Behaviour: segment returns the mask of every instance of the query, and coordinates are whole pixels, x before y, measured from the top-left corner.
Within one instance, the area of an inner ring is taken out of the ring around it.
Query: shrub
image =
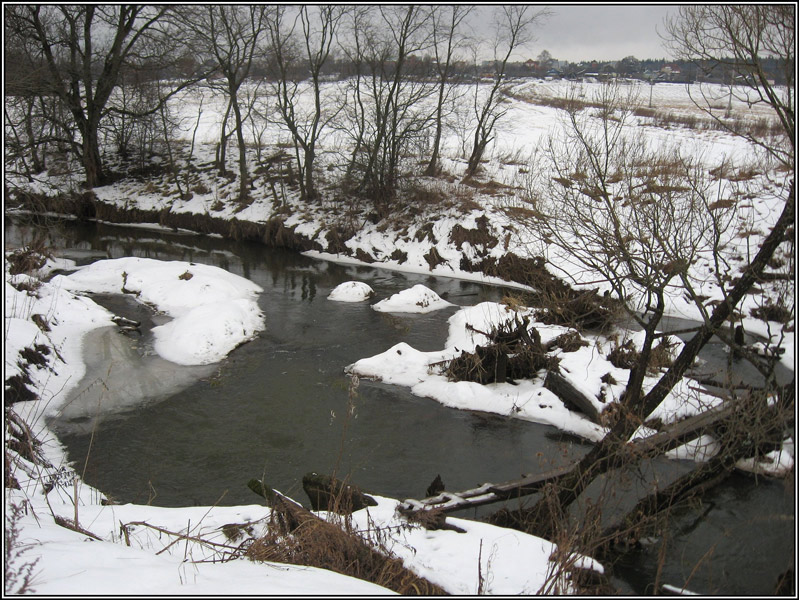
[[[31,546],[22,544],[19,540],[18,522],[22,516],[23,510],[21,506],[12,503],[10,512],[6,512],[4,579],[4,590],[6,594],[14,595],[35,593],[35,591],[31,586],[35,567],[38,562],[38,558],[30,562],[23,562],[23,554],[29,550]]]

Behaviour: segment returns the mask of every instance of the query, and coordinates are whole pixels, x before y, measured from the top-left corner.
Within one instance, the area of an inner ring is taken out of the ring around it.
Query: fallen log
[[[247,484],[250,489],[265,501],[268,506],[272,506],[273,503],[276,497],[276,492],[270,487],[266,485],[263,481],[253,478]]]
[[[577,388],[562,375],[554,370],[550,370],[547,374],[544,384],[544,387],[552,392],[571,410],[576,410],[584,414],[593,422],[597,424],[601,423],[600,413],[590,398]]]
[[[641,498],[634,508],[615,526],[606,529],[599,537],[606,548],[614,546],[607,551],[619,552],[618,548],[628,547],[632,532],[637,531],[639,524],[691,495],[698,495],[722,481],[733,471],[738,460],[779,448],[785,438],[785,430],[793,421],[793,388],[788,388],[781,393],[779,402],[771,404],[763,394],[732,399],[723,404],[673,424],[653,435],[618,445],[610,459],[615,465],[605,470],[612,470],[621,465],[632,465],[677,447],[705,432],[710,435],[720,444],[716,455],[707,462],[677,479],[665,489],[657,490]],[[503,509],[487,518],[490,523],[522,530],[537,535],[545,535],[539,530],[548,524],[540,520],[536,506],[529,508]],[[582,474],[579,463],[564,470],[564,478]],[[554,477],[545,483],[561,485],[561,477]]]
[[[424,511],[438,511],[447,513],[468,508],[473,508],[535,493],[548,482],[571,471],[574,465],[568,465],[561,468],[541,473],[524,476],[520,479],[498,484],[485,483],[478,487],[460,492],[449,492],[443,491],[436,495],[421,500],[409,499],[403,500],[399,508],[400,512],[406,515]]]
[[[447,513],[522,497],[539,492],[547,484],[556,482],[572,473],[579,463],[564,466],[542,473],[527,475],[519,479],[497,484],[485,483],[475,488],[458,492],[442,491],[436,495],[419,500],[413,499],[404,499],[400,506],[401,513],[408,514],[421,511],[438,510]],[[619,449],[629,460],[636,461],[673,449],[693,439],[706,432],[714,433],[717,427],[735,416],[736,410],[740,411],[739,401],[731,400],[724,404],[665,427],[659,432],[645,438],[637,439],[621,445]],[[521,523],[522,509],[514,511],[499,511],[501,521],[494,524]],[[786,413],[786,419],[790,418],[791,413]]]

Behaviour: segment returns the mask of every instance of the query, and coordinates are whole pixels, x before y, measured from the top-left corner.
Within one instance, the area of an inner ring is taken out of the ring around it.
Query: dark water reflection
[[[89,455],[85,481],[120,501],[166,506],[257,503],[257,499],[245,484],[253,476],[304,502],[300,481],[306,471],[337,472],[376,494],[400,498],[419,497],[438,473],[450,490],[465,489],[489,481],[502,481],[570,462],[587,451],[589,445],[546,426],[488,414],[448,409],[429,399],[415,397],[405,388],[361,380],[351,408],[345,366],[404,341],[422,352],[442,349],[447,335],[447,319],[457,308],[421,315],[393,315],[374,312],[368,303],[340,303],[327,300],[328,293],[342,281],[366,281],[377,293],[376,301],[421,282],[460,306],[501,299],[504,290],[462,281],[327,263],[289,252],[209,237],[132,228],[71,222],[48,231],[52,245],[82,264],[101,257],[131,256],[210,263],[247,278],[265,288],[259,302],[266,316],[266,329],[257,339],[241,347],[199,379],[192,379],[158,401],[140,404],[78,431],[69,422],[53,423],[67,449],[70,460],[82,465]],[[628,556],[626,563],[615,566],[615,583],[626,593],[648,594],[655,579],[703,593],[771,594],[777,575],[793,564],[795,495],[780,482],[761,481],[759,486],[746,476],[736,476],[706,496],[705,504],[673,513],[671,535]],[[29,242],[33,229],[13,226],[6,220],[6,247]],[[666,562],[658,574],[658,551],[667,542]],[[181,368],[175,365],[171,379],[178,381]]]

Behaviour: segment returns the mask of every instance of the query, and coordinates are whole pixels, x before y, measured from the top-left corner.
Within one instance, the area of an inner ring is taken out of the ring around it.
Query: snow
[[[532,316],[529,308],[513,309],[502,303],[484,302],[475,306],[462,308],[449,318],[449,332],[445,348],[439,351],[421,352],[405,343],[400,343],[377,355],[359,360],[347,367],[349,371],[361,377],[407,387],[416,395],[433,399],[448,407],[494,413],[550,425],[592,441],[599,441],[608,430],[579,412],[568,409],[561,400],[544,386],[544,372],[537,379],[484,385],[467,381],[450,381],[443,373],[443,364],[459,355],[462,351],[473,352],[476,346],[488,342],[483,332],[488,332],[502,324]],[[562,376],[592,400],[600,414],[621,397],[630,372],[614,366],[606,356],[613,346],[606,337],[582,337],[588,344],[572,352],[556,351]],[[722,400],[714,395],[703,393],[687,380],[683,378],[649,417],[669,424],[720,404]],[[710,458],[714,447],[710,438],[704,438],[704,444],[693,442],[689,445],[675,449],[674,454],[681,457]],[[538,331],[543,345],[570,330],[566,327],[542,324],[533,320],[527,327]],[[645,379],[644,392],[649,391],[659,378],[649,375]],[[644,338],[638,332],[629,338],[639,349]],[[681,343],[675,340],[671,353],[679,351]],[[645,436],[646,430],[642,427],[632,438]]]
[[[482,573],[487,580],[483,593],[495,595],[529,595],[538,593],[547,583],[549,558],[557,548],[555,544],[534,536],[470,520],[448,517],[447,522],[462,529],[465,533],[453,531],[429,531],[422,528],[414,528],[404,532],[393,540],[392,551],[406,562],[414,564],[416,573],[456,595],[476,595],[478,591],[477,572]],[[359,530],[374,528],[398,529],[404,524],[396,515],[397,501],[375,496],[379,506],[354,513],[354,521]],[[596,561],[586,557],[575,557],[578,566],[604,573],[604,568]]]
[[[417,313],[422,314],[431,312],[445,308],[453,305],[438,296],[434,291],[421,284],[417,284],[411,288],[402,291],[395,294],[389,298],[382,300],[372,306],[375,311],[393,313]]]
[[[28,548],[14,566],[18,567],[36,561],[31,588],[39,595],[107,595],[111,596],[170,595],[298,595],[330,592],[353,596],[387,594],[388,590],[364,581],[316,568],[273,564],[261,564],[244,559],[223,562],[213,549],[196,542],[167,545],[176,539],[144,525],[128,526],[129,547],[120,530],[122,524],[137,522],[217,543],[228,542],[222,530],[223,525],[234,523],[262,525],[269,515],[269,509],[263,506],[162,508],[137,505],[102,506],[97,491],[78,483],[79,525],[102,539],[97,540],[56,524],[51,514],[73,520],[72,486],[58,487],[46,497],[31,484],[29,490],[23,482],[23,491],[9,491],[6,505],[27,503],[27,511],[18,524],[20,531],[19,543]]]
[[[367,300],[373,296],[374,292],[368,284],[361,282],[351,281],[340,284],[332,290],[328,297],[329,300],[341,302],[361,302]]]
[[[53,279],[55,285],[74,292],[115,293],[125,290],[138,296],[139,301],[156,306],[173,320],[153,329],[156,351],[165,359],[181,365],[197,365],[218,362],[237,346],[253,338],[264,326],[264,319],[257,304],[257,295],[261,290],[259,286],[217,267],[178,261],[165,262],[152,259],[130,257],[96,262],[68,276],[59,275]]]

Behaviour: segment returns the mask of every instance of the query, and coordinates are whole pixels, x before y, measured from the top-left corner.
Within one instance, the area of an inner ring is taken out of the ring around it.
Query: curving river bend
[[[344,266],[311,259],[296,253],[210,237],[60,220],[47,228],[51,246],[80,264],[104,257],[136,256],[212,264],[243,276],[265,288],[259,303],[266,316],[266,330],[255,340],[237,349],[224,362],[208,367],[179,367],[155,357],[147,344],[146,329],[160,319],[122,295],[96,298],[113,311],[143,321],[146,336],[127,338],[111,327],[95,332],[86,343],[85,358],[89,369],[62,418],[51,423],[80,473],[85,465],[84,480],[121,502],[151,503],[159,506],[252,504],[258,500],[245,484],[253,476],[303,502],[301,480],[306,471],[335,472],[373,493],[398,498],[423,497],[427,486],[438,473],[449,490],[466,489],[485,482],[499,482],[573,461],[591,446],[550,427],[494,415],[453,410],[394,386],[362,380],[352,400],[344,367],[361,358],[378,354],[402,340],[422,352],[441,349],[447,336],[447,319],[457,308],[421,315],[393,315],[374,312],[368,302],[352,304],[327,301],[327,294],[342,281],[357,280],[370,284],[380,300],[420,282],[460,306],[502,299],[504,290],[459,280],[398,273],[377,268]],[[673,528],[660,580],[704,593],[771,594],[778,575],[793,564],[794,497],[791,486],[738,474],[710,494],[705,505],[672,516]],[[615,583],[625,592],[644,594],[656,576],[659,542],[630,554],[624,565],[617,565]],[[31,225],[6,218],[6,246],[23,244],[34,233]],[[675,463],[661,468],[685,468]]]

